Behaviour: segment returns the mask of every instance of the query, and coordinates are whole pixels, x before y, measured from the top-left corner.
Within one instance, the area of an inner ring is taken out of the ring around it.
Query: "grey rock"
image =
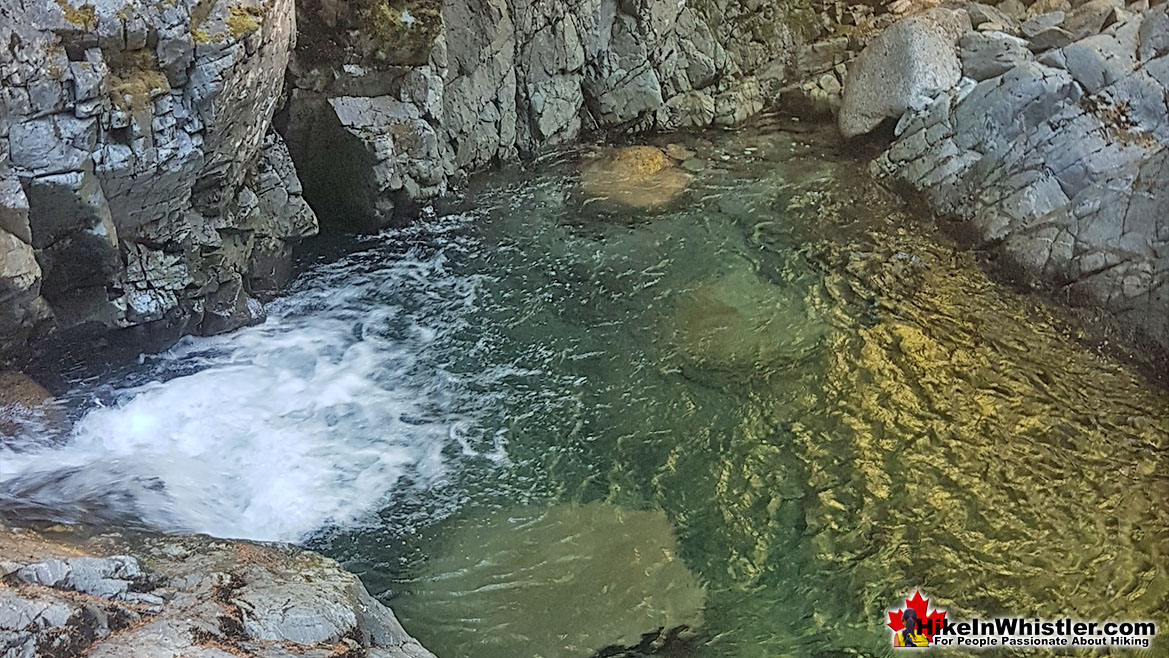
[[[960,5],[968,14],[972,26],[977,29],[988,23],[996,24],[1000,31],[1004,30],[1014,32],[1020,28],[1014,16],[1000,8],[976,2],[971,2]]]
[[[986,33],[972,32],[965,35],[959,40],[959,55],[962,65],[963,75],[976,81],[980,81],[1001,75],[1023,61],[1035,59],[1024,40],[1001,33]]]
[[[1046,30],[1060,26],[1064,21],[1067,15],[1062,11],[1052,11],[1032,17],[1021,24],[1020,29],[1023,35],[1029,38],[1033,38]]]
[[[143,0],[94,4],[92,13],[68,14],[53,0],[32,0],[19,12],[7,5],[0,6],[0,40],[25,46],[0,51],[0,69],[5,77],[0,127],[0,229],[31,245],[39,270],[30,269],[25,248],[3,242],[13,275],[0,283],[13,311],[0,318],[0,351],[9,349],[54,319],[59,325],[93,322],[117,329],[170,316],[197,318],[218,281],[246,280],[254,244],[265,244],[267,257],[290,257],[289,244],[315,231],[315,218],[301,197],[299,181],[275,181],[278,176],[297,177],[291,166],[261,170],[260,162],[294,42],[294,1],[274,0],[233,23],[230,3],[156,3]],[[264,196],[249,207],[238,206],[245,188],[262,184]]]
[[[898,118],[911,107],[925,105],[933,94],[952,88],[961,77],[961,66],[956,52],[958,39],[969,29],[969,21],[964,12],[938,8],[898,21],[884,31],[865,48],[851,66],[845,84],[838,122],[841,133],[847,138],[867,133],[888,118]]]
[[[356,577],[331,560],[287,546],[224,541],[203,537],[137,535],[129,545],[117,534],[95,540],[77,536],[61,540],[0,526],[0,549],[22,555],[45,555],[39,562],[15,565],[16,580],[0,590],[0,645],[7,656],[35,656],[47,646],[64,655],[85,655],[101,658],[189,656],[195,658],[227,658],[238,655],[329,658],[340,644],[353,654],[382,656],[386,658],[434,658],[430,653],[404,631],[391,611],[371,596]],[[98,552],[113,548],[130,553],[105,557]],[[148,572],[140,566],[139,556],[149,559],[154,570]],[[98,604],[73,592],[104,599]],[[75,555],[66,559],[49,556],[64,554]]]
[[[1074,41],[1075,37],[1071,32],[1060,27],[1049,27],[1040,31],[1030,38],[1030,47],[1033,52],[1042,52],[1050,49],[1062,47]]]
[[[1123,0],[1090,0],[1075,8],[1067,17],[1061,27],[1073,34],[1075,39],[1079,39],[1099,33],[1113,16],[1113,10],[1124,6]]]
[[[1141,30],[1164,9],[1153,9],[1044,55],[1041,62],[1017,61],[1009,70],[979,83],[967,94],[949,91],[937,103],[904,119],[902,135],[873,163],[873,171],[917,187],[934,210],[962,222],[978,240],[1001,255],[1000,264],[1033,287],[1055,291],[1061,300],[1102,307],[1164,347],[1169,348],[1169,305],[1165,304],[1169,203],[1169,112],[1164,103],[1169,67],[1163,67],[1164,55],[1138,65]]]

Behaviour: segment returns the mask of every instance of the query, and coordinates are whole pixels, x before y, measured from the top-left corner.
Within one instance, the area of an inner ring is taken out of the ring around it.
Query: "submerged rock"
[[[629,207],[647,210],[661,207],[680,196],[691,180],[691,175],[678,168],[670,157],[660,149],[650,146],[633,146],[611,149],[581,168],[581,189],[587,196],[589,202],[596,200],[606,201]]]
[[[54,405],[54,397],[37,382],[22,373],[15,371],[0,371],[0,435],[11,437],[18,435],[26,426],[40,429],[53,428],[64,424],[64,417],[61,409]]]
[[[458,522],[444,533],[439,552],[431,555],[409,591],[394,604],[411,623],[428,628],[427,640],[440,655],[513,656],[515,646],[525,646],[525,655],[549,658],[586,655],[606,647],[636,645],[644,634],[684,626],[695,628],[703,622],[704,590],[679,557],[677,543],[668,519],[661,510],[631,510],[604,503],[502,510]],[[466,627],[476,628],[475,646],[454,646],[457,637],[467,637]],[[443,633],[442,628],[462,628],[462,633]]]
[[[823,335],[826,326],[813,312],[802,295],[763,280],[755,273],[745,268],[740,268],[714,278],[695,287],[678,301],[673,319],[675,342],[685,360],[704,368],[748,370],[798,358],[813,350]]]

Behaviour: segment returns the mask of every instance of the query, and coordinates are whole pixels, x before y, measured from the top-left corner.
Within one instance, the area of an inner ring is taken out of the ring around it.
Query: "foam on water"
[[[435,361],[428,348],[458,330],[465,314],[475,305],[476,277],[451,275],[445,268],[447,250],[460,248],[456,241],[400,253],[404,235],[303,275],[291,294],[272,305],[267,323],[220,337],[187,339],[164,354],[144,359],[149,379],[108,392],[78,391],[71,395],[94,407],[74,427],[66,442],[50,445],[30,437],[0,445],[0,496],[53,510],[98,511],[135,518],[159,528],[265,540],[302,540],[319,529],[360,525],[402,488],[440,484],[455,460],[484,456],[501,460],[503,451],[496,436],[481,450],[474,410],[457,401],[460,378]],[[386,253],[387,242],[396,243],[398,253]],[[114,401],[102,407],[101,396]]]

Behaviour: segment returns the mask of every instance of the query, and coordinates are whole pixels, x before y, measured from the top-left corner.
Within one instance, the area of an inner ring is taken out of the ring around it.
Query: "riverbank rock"
[[[432,646],[439,655],[514,656],[514,647],[523,646],[526,654],[551,658],[587,656],[606,647],[637,645],[643,634],[682,627],[697,629],[702,623],[704,589],[681,560],[672,527],[662,510],[627,510],[607,503],[499,510],[474,518],[451,521],[440,545],[433,549],[420,575],[394,605],[414,625],[426,628]],[[458,640],[467,641],[467,626],[478,629],[472,644],[458,645]],[[459,627],[460,633],[442,633],[447,628]]]
[[[1169,348],[1169,155],[1169,118],[1164,100],[1169,92],[1169,17],[1163,4],[1110,25],[1103,32],[1042,52],[1037,60],[1016,54],[987,67],[985,58],[964,58],[964,62],[980,62],[967,73],[980,81],[958,85],[939,94],[933,103],[902,116],[898,138],[873,164],[873,171],[918,191],[939,214],[955,219],[958,230],[983,247],[999,255],[998,266],[1024,284],[1049,291],[1066,304],[1102,307],[1164,348]]]
[[[365,656],[372,658],[433,658],[432,654],[406,634],[390,610],[375,600],[352,574],[319,555],[281,545],[218,540],[199,536],[89,536],[63,527],[43,533],[0,526],[0,648],[5,656],[60,656],[83,655],[105,658],[186,656],[192,658],[254,657],[259,658]]]
[[[807,0],[734,0],[715,4],[652,0],[535,4],[496,0],[413,0],[386,4],[367,0],[340,4],[323,0],[300,0],[302,41],[290,70],[291,89],[287,111],[276,121],[304,178],[307,197],[325,217],[356,218],[358,229],[369,230],[402,221],[471,171],[576,140],[588,130],[618,133],[739,125],[762,109],[790,73],[797,47],[819,30]]]
[[[89,4],[68,0],[35,0],[16,7],[10,3],[0,6],[0,39],[11,46],[0,51],[3,113],[0,131],[0,291],[9,301],[0,312],[0,340],[13,346],[50,318],[59,328],[86,325],[106,328],[179,326],[198,331],[204,308],[224,286],[240,285],[246,298],[255,258],[268,261],[298,239],[315,232],[315,218],[301,199],[295,172],[279,139],[267,130],[280,97],[285,68],[295,40],[294,0],[266,2],[216,0],[161,3],[134,0]],[[280,164],[281,177],[265,179],[262,191],[256,181],[260,158]],[[260,194],[281,196],[285,203],[259,203]]]
[[[663,150],[650,146],[632,146],[610,149],[602,153],[595,159],[582,166],[580,185],[582,191],[586,196],[586,203],[600,201],[643,210],[649,210],[661,207],[679,197],[684,192],[692,176],[681,169]]]
[[[850,66],[844,86],[838,121],[841,134],[848,138],[868,133],[887,119],[899,117],[909,109],[923,107],[936,92],[952,88],[961,77],[962,68],[957,55],[958,39],[971,28],[969,18],[964,11],[936,8],[896,22],[870,42]]]

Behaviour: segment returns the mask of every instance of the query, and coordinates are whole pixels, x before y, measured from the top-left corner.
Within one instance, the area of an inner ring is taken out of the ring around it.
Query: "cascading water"
[[[77,509],[135,519],[159,528],[252,539],[298,541],[324,529],[362,524],[401,486],[433,488],[445,477],[452,462],[476,454],[495,460],[504,456],[500,445],[471,446],[468,429],[476,423],[474,406],[451,401],[463,382],[444,368],[436,346],[465,323],[474,304],[478,277],[452,275],[445,271],[446,250],[459,248],[453,242],[442,249],[406,249],[390,258],[377,247],[313,269],[283,298],[271,305],[267,323],[220,337],[187,339],[163,354],[147,357],[130,381],[71,391],[66,403],[91,407],[63,442],[43,445],[34,431],[0,445],[0,487],[7,498],[64,514]],[[398,250],[410,237],[403,234],[383,247]]]
[[[1045,306],[989,281],[973,262],[815,139],[749,132],[687,142],[706,166],[672,202],[677,171],[644,196],[651,210],[605,206],[606,183],[583,193],[568,161],[544,161],[541,173],[501,172],[470,189],[478,209],[363,241],[346,258],[307,270],[261,326],[214,338],[191,339],[116,376],[78,382],[63,400],[84,413],[62,440],[30,431],[0,447],[0,501],[74,520],[104,515],[166,529],[305,542],[346,562],[438,656],[588,656],[610,644],[725,658],[840,652],[880,656],[890,651],[883,611],[922,585],[958,616],[1004,610],[1169,621],[1169,477],[1169,396],[1081,344]]]

